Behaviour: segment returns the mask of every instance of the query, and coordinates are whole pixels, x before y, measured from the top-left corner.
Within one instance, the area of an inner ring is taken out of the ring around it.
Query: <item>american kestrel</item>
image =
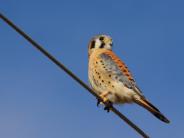
[[[104,108],[108,111],[110,110],[110,105],[114,104],[135,103],[143,107],[149,111],[156,117],[162,121],[166,123],[170,122],[156,107],[147,100],[137,85],[135,81],[127,67],[123,61],[118,58],[114,52],[112,50],[112,39],[110,36],[104,35],[100,35],[93,37],[89,44],[88,49],[89,64],[88,69],[88,75],[91,86],[95,92],[96,93],[102,98],[105,103],[110,103],[109,106]],[[98,105],[99,104],[99,100],[97,104]]]

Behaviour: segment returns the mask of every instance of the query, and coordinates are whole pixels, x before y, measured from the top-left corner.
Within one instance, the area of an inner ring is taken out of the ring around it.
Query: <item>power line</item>
[[[1,13],[0,14],[0,18],[16,31],[18,33],[23,37],[29,42],[31,43],[33,47],[34,47],[38,50],[53,62],[61,69],[63,70],[76,81],[83,87],[87,90],[98,99],[103,102],[106,106],[108,106],[107,103],[104,103],[100,96],[99,96],[80,79],[67,68],[53,56],[48,52],[40,45],[35,41],[28,35],[19,28],[11,21],[5,16]],[[146,134],[137,126],[132,122],[125,116],[120,112],[113,106],[109,109],[113,112],[123,120],[136,131],[145,138],[149,138],[150,137]]]

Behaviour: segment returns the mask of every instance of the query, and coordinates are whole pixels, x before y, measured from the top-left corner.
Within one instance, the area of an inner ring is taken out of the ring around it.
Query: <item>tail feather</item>
[[[135,102],[139,105],[143,107],[149,111],[156,117],[162,121],[166,123],[170,123],[170,121],[158,110],[160,109],[158,109],[148,101],[145,99],[136,99]]]

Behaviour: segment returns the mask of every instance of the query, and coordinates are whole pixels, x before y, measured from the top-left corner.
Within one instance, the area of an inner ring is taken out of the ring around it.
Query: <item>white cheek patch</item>
[[[98,38],[95,43],[95,47],[98,48],[100,47],[101,43],[101,42]]]
[[[112,46],[110,45],[106,45],[105,47],[110,50],[112,49]]]

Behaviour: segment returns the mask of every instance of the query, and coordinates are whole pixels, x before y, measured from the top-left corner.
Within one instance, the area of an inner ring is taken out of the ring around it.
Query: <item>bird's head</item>
[[[103,49],[112,50],[112,44],[113,46],[112,39],[110,36],[104,35],[99,35],[94,37],[93,37],[90,42],[88,46],[88,54],[91,55],[91,53],[95,50],[99,49]]]

